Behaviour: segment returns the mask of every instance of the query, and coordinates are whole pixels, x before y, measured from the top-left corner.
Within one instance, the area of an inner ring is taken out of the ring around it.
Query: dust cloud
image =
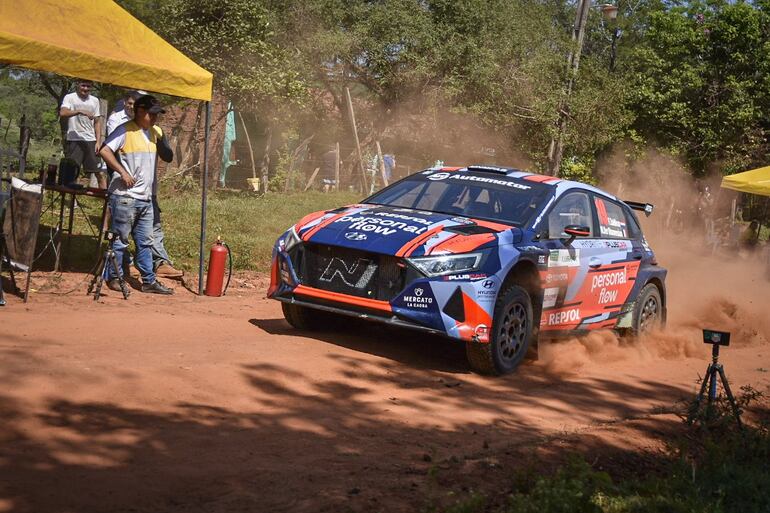
[[[707,358],[711,350],[702,341],[702,328],[731,332],[731,347],[744,347],[770,344],[770,316],[766,313],[770,300],[770,282],[766,277],[766,255],[759,251],[748,255],[727,242],[726,228],[729,224],[730,208],[734,193],[719,189],[719,177],[694,180],[679,163],[652,150],[632,165],[627,165],[623,149],[600,164],[601,186],[622,199],[654,203],[656,209],[650,218],[640,217],[646,237],[652,248],[660,265],[668,269],[666,285],[668,314],[666,327],[638,339],[622,338],[610,331],[595,332],[580,338],[541,343],[539,350],[540,363],[553,373],[572,373],[585,366],[633,359],[642,363],[662,359]]]

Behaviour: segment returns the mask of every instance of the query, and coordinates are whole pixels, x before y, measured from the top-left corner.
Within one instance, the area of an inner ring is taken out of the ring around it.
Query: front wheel
[[[306,307],[290,303],[282,302],[281,304],[284,317],[291,326],[300,330],[310,331],[318,329],[322,327],[323,321],[322,322],[323,312]]]
[[[513,285],[499,295],[495,308],[490,343],[468,342],[466,346],[466,354],[470,365],[473,370],[480,373],[497,375],[511,373],[527,355],[533,335],[533,310],[530,296],[525,289],[517,285]]]

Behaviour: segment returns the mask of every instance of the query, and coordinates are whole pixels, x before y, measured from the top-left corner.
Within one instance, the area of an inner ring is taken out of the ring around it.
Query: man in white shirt
[[[133,107],[136,99],[146,93],[141,93],[137,91],[129,91],[123,99],[122,106],[121,108],[117,108],[111,112],[107,120],[106,131],[108,137],[118,126],[119,126],[133,119],[134,115]]]
[[[65,156],[78,164],[87,173],[97,173],[98,184],[100,188],[106,188],[107,183],[105,174],[100,171],[96,156],[102,141],[101,117],[99,99],[90,94],[93,83],[88,80],[79,80],[76,92],[68,94],[63,98],[59,113],[61,117],[67,119],[67,127]]]

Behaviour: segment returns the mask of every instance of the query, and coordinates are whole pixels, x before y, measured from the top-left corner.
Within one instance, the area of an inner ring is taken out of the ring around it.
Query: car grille
[[[404,265],[395,257],[333,246],[325,246],[308,244],[300,247],[292,256],[292,262],[302,284],[319,289],[372,299],[389,301],[404,288],[405,276]]]

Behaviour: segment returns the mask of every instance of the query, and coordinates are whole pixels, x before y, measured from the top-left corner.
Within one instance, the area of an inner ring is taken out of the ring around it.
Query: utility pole
[[[577,74],[584,41],[585,28],[592,0],[579,0],[577,7],[575,22],[572,37],[572,47],[567,59],[569,71],[565,92],[559,105],[556,137],[551,140],[548,153],[548,173],[553,176],[559,176],[560,168],[563,152],[564,139],[569,115],[569,100]]]

